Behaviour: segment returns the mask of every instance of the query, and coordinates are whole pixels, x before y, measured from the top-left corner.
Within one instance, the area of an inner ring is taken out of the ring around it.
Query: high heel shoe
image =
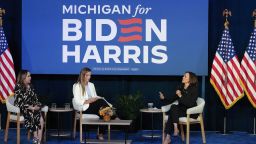
[[[98,136],[97,134],[97,139],[102,140],[104,140],[103,134],[99,134]]]
[[[34,137],[32,141],[33,144],[38,144],[39,140],[38,138]]]
[[[179,134],[179,130],[175,130],[177,131],[174,131],[173,136],[178,136]]]

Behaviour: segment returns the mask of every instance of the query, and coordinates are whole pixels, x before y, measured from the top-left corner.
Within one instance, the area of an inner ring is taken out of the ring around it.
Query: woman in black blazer
[[[198,95],[198,83],[197,76],[192,72],[185,72],[185,73],[182,79],[182,84],[177,88],[176,93],[171,99],[167,99],[163,94],[162,92],[159,92],[160,96],[160,99],[166,104],[170,104],[174,102],[176,100],[178,101],[178,105],[172,105],[169,111],[168,112],[168,117],[169,115],[168,121],[167,121],[165,130],[166,136],[164,140],[164,144],[169,144],[171,141],[171,132],[172,128],[174,131],[173,135],[176,136],[178,135],[179,131],[178,127],[179,117],[186,117],[186,110],[197,105],[196,102]],[[196,118],[199,116],[197,115],[191,115],[191,118]]]

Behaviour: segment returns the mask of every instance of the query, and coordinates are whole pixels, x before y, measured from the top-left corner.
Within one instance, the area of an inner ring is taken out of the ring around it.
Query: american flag
[[[5,35],[2,27],[0,25],[0,99],[3,103],[7,97],[11,95],[13,95],[15,85],[16,81],[15,71],[14,70],[14,65],[12,57],[9,49]]]
[[[240,83],[241,78],[240,69],[240,65],[230,36],[229,31],[226,27],[223,32],[221,40],[219,44],[213,61],[210,81],[221,100],[226,109],[228,109],[234,105],[238,100],[244,96],[243,90],[242,87]]]
[[[242,84],[246,93],[246,94],[254,108],[256,108],[256,28],[254,28],[254,30],[251,35],[249,42],[249,44],[244,54],[244,56],[242,60],[241,65]]]

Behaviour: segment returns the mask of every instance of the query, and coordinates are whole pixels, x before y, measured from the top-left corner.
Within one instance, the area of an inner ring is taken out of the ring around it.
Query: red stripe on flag
[[[240,92],[238,95],[239,96],[241,92],[242,93],[243,90],[241,84],[240,86],[240,81],[239,81],[241,77],[240,71],[239,68],[238,68],[233,60],[233,58],[231,61],[232,65],[235,70],[235,72],[238,76],[239,79],[237,79],[235,75],[234,74],[234,73],[231,68],[232,67],[228,67],[229,71],[229,72],[231,75],[235,83],[235,84],[237,87],[239,91]]]
[[[5,58],[7,62],[10,66],[12,69],[13,70],[14,69],[14,65],[12,59],[13,58],[8,57],[7,52],[7,51],[2,54]],[[8,50],[7,48],[8,52],[10,55],[9,49]]]
[[[225,103],[225,105],[229,105],[228,101],[227,100],[222,91],[221,87],[218,83],[214,76],[212,75],[211,74],[211,79],[213,82],[218,91],[219,91],[220,95],[219,95]]]
[[[224,81],[224,80],[221,75],[217,68],[216,68],[213,64],[212,69],[216,74],[220,80],[223,85]]]
[[[247,66],[250,71],[250,73],[251,71],[253,75],[255,75],[255,71],[251,64],[250,65],[249,61],[246,57],[242,60],[244,61],[246,66]],[[243,66],[243,65],[242,64],[242,66]],[[246,69],[246,71],[247,71],[247,70]],[[248,78],[248,77],[247,76],[247,78]]]
[[[6,64],[5,63],[1,64],[5,67],[4,68],[8,74],[8,78],[9,76],[15,84],[15,78],[12,73],[11,70],[14,70],[9,68],[8,68]],[[3,54],[3,55],[8,62],[9,66],[11,66],[12,69],[13,67],[13,63],[11,62],[6,54]]]
[[[3,82],[2,85],[1,84],[3,91],[2,96],[3,94],[4,100],[6,98],[5,95],[8,96],[8,92],[7,88],[3,85]]]
[[[225,73],[225,69],[223,65],[220,60],[219,60],[217,56],[216,56],[214,60],[217,64],[217,65],[223,73],[224,71]],[[220,72],[215,66],[214,64],[213,64],[216,74],[218,74],[219,79],[221,79],[221,82],[224,83],[224,81],[223,77]]]
[[[12,86],[7,77],[6,78],[6,74],[5,76],[4,74],[1,70],[0,75],[1,73],[2,77],[7,85],[9,87],[6,87],[3,83],[4,88],[5,86],[7,90],[8,91],[8,89],[12,87]],[[7,92],[7,96],[9,93],[9,92]]]
[[[244,75],[242,77],[242,82],[246,93],[249,100],[254,107],[255,109],[256,107],[256,93],[255,95],[256,88],[255,79],[256,75],[255,64],[250,57],[246,51],[242,60],[241,69],[243,71]],[[250,78],[249,72],[251,73],[251,77]]]
[[[0,49],[3,50],[3,53],[1,53],[0,58],[1,67],[0,76],[1,79],[0,86],[2,90],[0,92],[2,103],[7,97],[7,96],[11,95],[14,91],[15,86],[16,78],[14,70],[14,65],[12,57],[9,49],[6,40],[3,29],[4,28],[0,27],[0,45]]]
[[[246,70],[244,68],[243,66],[242,69],[244,69],[245,71],[244,72],[247,79],[245,80],[243,76],[243,80],[244,84],[246,90],[248,93],[250,97],[256,105],[256,98],[252,96],[254,95],[253,94],[251,90],[249,89],[248,82],[253,86],[253,89],[255,89],[255,85],[253,81],[251,80],[253,79],[250,79],[249,75]]]

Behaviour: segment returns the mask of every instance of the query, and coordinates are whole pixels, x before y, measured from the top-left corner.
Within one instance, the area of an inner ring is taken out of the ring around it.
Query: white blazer
[[[74,99],[74,103],[76,106],[77,107],[81,107],[78,109],[82,109],[84,111],[88,109],[89,108],[89,104],[84,104],[85,100],[88,100],[88,94],[86,91],[84,95],[82,92],[82,89],[81,84],[77,83],[76,82],[73,86],[73,93]],[[97,97],[97,95],[94,84],[90,82],[88,82],[88,86],[90,91],[92,95],[92,97]]]

